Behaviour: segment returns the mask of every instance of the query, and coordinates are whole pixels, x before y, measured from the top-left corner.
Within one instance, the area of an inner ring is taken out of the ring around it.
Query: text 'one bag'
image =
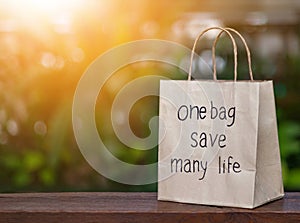
[[[197,80],[191,81],[191,68],[188,80],[161,80],[160,84],[159,125],[158,199],[177,202],[236,207],[253,208],[284,196],[283,187],[274,98],[272,81],[254,81],[251,69],[250,53],[244,38],[234,30],[230,28],[213,27],[203,31],[196,39],[191,58],[192,63],[196,42],[207,30],[218,29],[228,34],[233,42],[234,49],[235,67],[234,81],[224,81],[216,80],[216,69],[214,69],[214,80]],[[237,53],[236,44],[230,32],[236,32],[245,44],[248,55],[250,81],[237,81]],[[213,47],[213,57],[216,43],[218,36]]]

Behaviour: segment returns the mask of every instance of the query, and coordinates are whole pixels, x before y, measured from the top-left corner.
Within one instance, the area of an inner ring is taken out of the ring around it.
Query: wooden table
[[[22,223],[31,222],[43,223],[52,222],[50,223],[61,222],[65,223],[100,222],[106,223],[115,222],[149,222],[153,223],[158,222],[166,223],[170,222],[174,223],[179,222],[197,222],[205,223],[212,222],[216,223],[221,222],[236,222],[240,223],[247,222],[277,223],[281,222],[286,223],[293,223],[300,222],[300,193],[286,193],[284,198],[262,206],[253,210],[234,208],[226,208],[198,205],[182,204],[178,203],[157,201],[157,193],[145,193],[87,192],[81,192],[79,193],[30,193],[0,194],[0,222],[6,222],[11,223],[18,222]]]

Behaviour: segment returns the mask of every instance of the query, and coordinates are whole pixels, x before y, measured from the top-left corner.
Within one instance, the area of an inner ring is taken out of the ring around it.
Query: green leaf
[[[300,131],[300,126],[298,123],[292,122],[284,122],[279,125],[279,131],[278,129],[280,147],[281,151],[281,155],[283,158],[284,159],[290,155],[290,154],[294,154],[300,152],[300,143],[298,139]]]
[[[20,158],[16,155],[18,154],[6,154],[1,157],[1,161],[5,168],[7,168],[9,170],[15,170],[19,168],[22,164],[20,161]]]
[[[43,169],[39,174],[39,177],[43,184],[49,186],[51,186],[55,184],[55,174],[53,170],[49,168],[45,168],[47,169]]]
[[[31,181],[31,177],[29,173],[25,171],[22,170],[22,171],[17,172],[13,177],[13,181],[16,186],[19,187],[24,187],[29,185]]]
[[[31,171],[35,171],[41,168],[44,163],[44,158],[42,154],[38,152],[36,152],[30,151],[24,155],[24,168],[28,171],[33,172]]]

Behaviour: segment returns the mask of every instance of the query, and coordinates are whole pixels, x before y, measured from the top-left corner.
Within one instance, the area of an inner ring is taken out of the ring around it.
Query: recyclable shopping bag
[[[250,81],[237,81],[237,53],[236,44],[230,32],[237,32],[229,28],[214,27],[203,31],[197,38],[194,45],[191,58],[192,67],[193,55],[197,41],[207,30],[218,29],[228,34],[233,42],[235,65],[233,81],[216,80],[216,69],[214,69],[214,80],[191,80],[191,66],[188,80],[160,80],[159,126],[158,200],[211,205],[249,208],[253,208],[273,200],[283,197],[284,193],[283,189],[274,96],[272,81],[254,81],[251,68],[250,52],[243,37],[238,33],[246,47],[248,54]]]

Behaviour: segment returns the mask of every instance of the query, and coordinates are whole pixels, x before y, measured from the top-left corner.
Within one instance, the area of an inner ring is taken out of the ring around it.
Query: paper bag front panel
[[[167,81],[161,81],[160,88],[160,103],[159,114],[160,118],[159,129],[159,165],[158,199],[181,202],[213,205],[230,206],[252,208],[254,203],[254,198],[256,167],[259,102],[259,83],[224,81]]]

